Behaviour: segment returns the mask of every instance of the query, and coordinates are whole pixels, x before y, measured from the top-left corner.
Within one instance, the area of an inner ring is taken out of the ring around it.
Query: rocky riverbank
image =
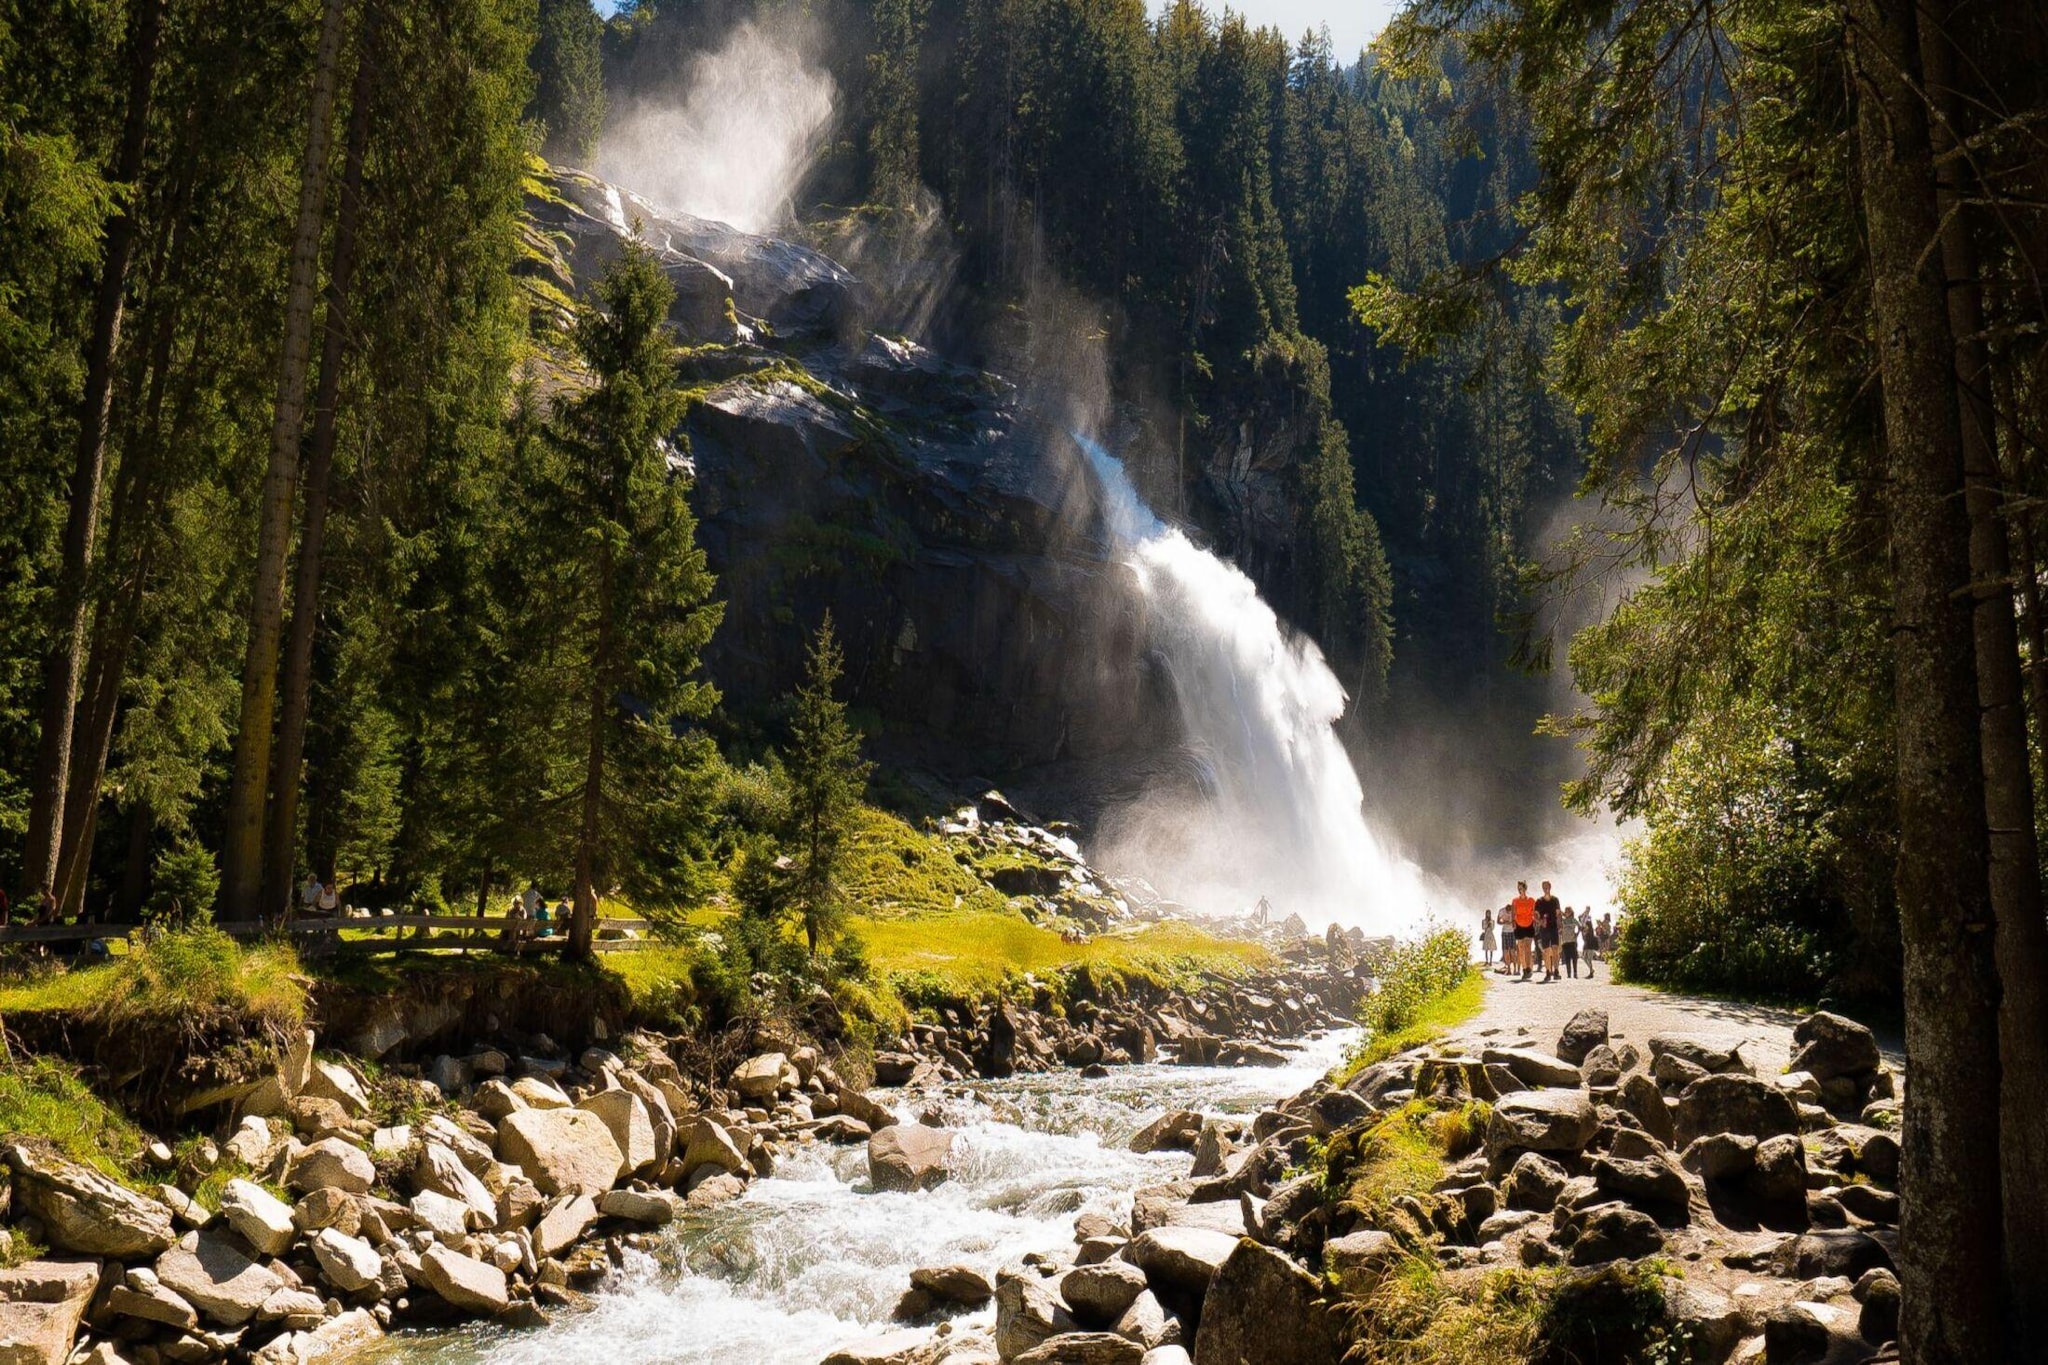
[[[0,1235],[48,1254],[0,1273],[0,1363],[191,1364],[215,1360],[304,1361],[358,1350],[394,1328],[484,1318],[519,1327],[583,1308],[633,1247],[655,1245],[658,1228],[732,1200],[801,1146],[863,1144],[874,1189],[922,1189],[946,1179],[952,1134],[899,1116],[848,1077],[868,1070],[867,1058],[835,1054],[793,1030],[751,1023],[711,1041],[640,1033],[572,1055],[543,1035],[515,1035],[386,1069],[316,1050],[311,1032],[298,1036],[274,1072],[241,1089],[215,1136],[153,1151],[121,1182],[31,1140],[9,1141]],[[1027,981],[1024,998],[951,999],[871,1060],[878,1081],[924,1084],[1061,1067],[1095,1070],[1169,1054],[1251,1067],[1279,1060],[1272,1041],[1343,1020],[1367,982],[1360,970],[1330,967],[1323,945],[1298,945],[1305,962],[1179,991],[1123,978],[1069,982],[1063,994]]]
[[[1571,1310],[1545,1317],[1552,1348],[1598,1350],[1619,1361],[1661,1342],[1662,1360],[1837,1363],[1880,1358],[1896,1332],[1897,1082],[1868,1030],[1838,1015],[1814,1014],[1798,1027],[1790,1070],[1761,1077],[1743,1053],[1676,1034],[1610,1047],[1604,1016],[1587,1010],[1565,1029],[1553,1049],[1416,1050],[1363,1069],[1340,1086],[1323,1081],[1245,1122],[1168,1112],[1139,1134],[1134,1146],[1179,1145],[1195,1153],[1188,1179],[1137,1191],[1128,1222],[1078,1218],[1071,1245],[1050,1248],[985,1278],[971,1267],[932,1267],[912,1275],[900,1313],[923,1316],[994,1298],[993,1327],[889,1334],[833,1352],[825,1365],[1333,1365],[1369,1326],[1379,1286],[1420,1257],[1453,1295],[1476,1302],[1509,1271]],[[1448,1137],[1434,1188],[1383,1199],[1358,1179],[1400,1124]]]

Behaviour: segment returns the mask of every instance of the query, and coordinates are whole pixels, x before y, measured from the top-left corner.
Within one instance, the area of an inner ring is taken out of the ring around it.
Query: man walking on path
[[[1530,979],[1533,969],[1532,964],[1535,929],[1535,916],[1536,902],[1529,897],[1526,881],[1517,882],[1517,893],[1511,904],[1516,955],[1515,960],[1524,981]]]
[[[1541,950],[1545,983],[1558,980],[1559,924],[1562,911],[1559,902],[1552,892],[1551,884],[1546,880],[1542,885],[1544,894],[1535,902],[1534,911],[1537,947]]]

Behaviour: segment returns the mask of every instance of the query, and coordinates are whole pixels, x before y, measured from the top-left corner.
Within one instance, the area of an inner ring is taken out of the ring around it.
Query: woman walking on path
[[[1560,922],[1560,956],[1566,975],[1573,980],[1577,979],[1579,932],[1578,918],[1572,907],[1567,906],[1563,910]]]
[[[1496,948],[1495,916],[1492,910],[1482,911],[1482,929],[1480,940],[1484,967],[1491,968],[1494,961]]]
[[[1517,966],[1524,981],[1530,980],[1533,972],[1533,959],[1536,901],[1528,896],[1526,880],[1517,883],[1517,893],[1511,904]]]
[[[1599,935],[1590,908],[1581,918],[1582,955],[1585,963],[1587,979],[1591,980],[1594,974],[1593,964],[1600,951]]]

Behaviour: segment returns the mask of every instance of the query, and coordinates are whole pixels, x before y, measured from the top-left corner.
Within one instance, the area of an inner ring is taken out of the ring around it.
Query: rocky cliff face
[[[817,251],[665,211],[581,173],[556,171],[530,199],[529,274],[540,297],[559,304],[602,269],[635,230],[655,251],[678,292],[671,319],[685,343],[678,374],[693,399],[679,440],[693,469],[701,539],[729,606],[706,667],[741,714],[783,695],[799,674],[806,635],[829,608],[846,645],[855,704],[879,713],[897,744],[915,754],[1006,766],[1092,760],[1156,745],[1170,708],[1153,705],[1142,618],[1101,538],[1093,493],[1064,432],[1038,421],[1003,378],[952,364],[910,341],[867,331],[872,299],[859,279]]]

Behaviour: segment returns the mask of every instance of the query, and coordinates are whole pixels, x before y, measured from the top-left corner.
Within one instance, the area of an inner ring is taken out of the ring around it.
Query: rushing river
[[[605,1365],[814,1365],[835,1346],[891,1327],[889,1314],[915,1267],[965,1262],[992,1272],[1026,1253],[1071,1245],[1073,1218],[1085,1210],[1126,1218],[1135,1188],[1185,1175],[1191,1161],[1186,1153],[1132,1154],[1127,1141],[1146,1122],[1171,1107],[1248,1115],[1303,1088],[1333,1065],[1355,1034],[1345,1031],[1306,1042],[1283,1068],[1125,1067],[1092,1081],[1070,1071],[983,1082],[939,1102],[941,1122],[960,1131],[951,1181],[928,1193],[874,1193],[868,1189],[864,1149],[806,1145],[731,1205],[672,1228],[654,1254],[630,1255],[625,1271],[599,1294],[596,1308],[537,1331],[511,1332],[489,1327],[398,1335],[380,1354],[381,1360],[457,1365],[485,1361],[524,1365],[601,1362]],[[908,1117],[921,1112],[922,1097],[880,1093]],[[988,1309],[965,1322],[989,1321]]]

